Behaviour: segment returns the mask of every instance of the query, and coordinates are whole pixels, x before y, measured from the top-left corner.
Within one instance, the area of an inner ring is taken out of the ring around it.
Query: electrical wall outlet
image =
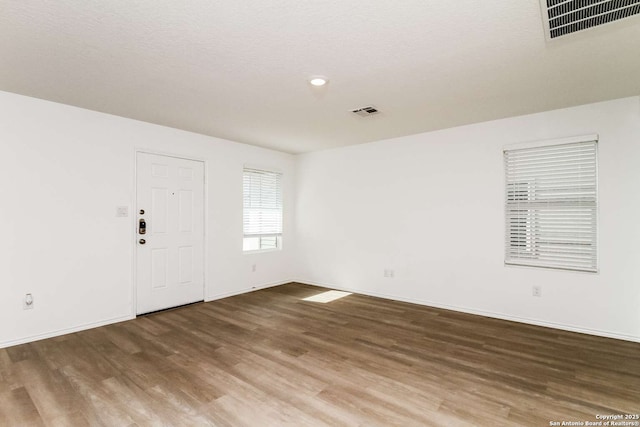
[[[34,307],[34,299],[32,294],[31,293],[27,293],[24,298],[23,303],[23,309],[26,310],[33,309]]]
[[[392,269],[384,269],[384,277],[389,278],[393,278],[395,275],[395,271]]]
[[[534,285],[532,288],[532,295],[535,297],[541,297],[542,295],[542,290],[541,286],[537,285]]]
[[[256,264],[252,264],[251,272],[252,270],[252,272],[256,272],[257,268]]]

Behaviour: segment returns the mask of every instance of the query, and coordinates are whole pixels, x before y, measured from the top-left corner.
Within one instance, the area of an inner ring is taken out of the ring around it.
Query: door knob
[[[143,245],[146,243],[146,240],[144,239],[140,239],[139,242],[142,246]]]

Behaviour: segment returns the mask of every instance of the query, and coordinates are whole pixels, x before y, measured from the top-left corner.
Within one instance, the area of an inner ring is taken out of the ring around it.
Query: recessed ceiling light
[[[309,81],[310,84],[314,86],[324,86],[328,81],[328,79],[326,77],[322,76],[312,76]]]

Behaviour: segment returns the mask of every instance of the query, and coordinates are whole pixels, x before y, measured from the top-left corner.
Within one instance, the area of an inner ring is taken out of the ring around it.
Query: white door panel
[[[202,162],[166,156],[144,153],[137,153],[137,227],[141,218],[146,221],[146,233],[142,234],[138,231],[136,235],[137,245],[137,313],[140,314],[204,300],[204,166]]]

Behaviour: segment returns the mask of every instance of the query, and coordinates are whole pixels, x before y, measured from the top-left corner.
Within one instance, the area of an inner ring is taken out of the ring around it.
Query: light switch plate
[[[128,217],[128,206],[117,206],[116,211],[116,217]]]

